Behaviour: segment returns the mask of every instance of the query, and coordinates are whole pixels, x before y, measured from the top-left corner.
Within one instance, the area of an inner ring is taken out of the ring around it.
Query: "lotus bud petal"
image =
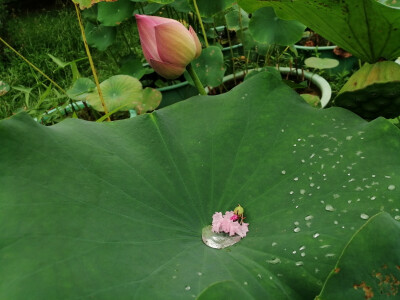
[[[200,56],[202,49],[202,47],[199,39],[196,33],[192,27],[190,25],[189,29],[189,33],[191,34],[196,46],[196,53],[195,58],[198,58]]]
[[[183,74],[185,70],[185,66],[181,66],[170,64],[166,62],[159,61],[151,59],[149,63],[155,71],[156,72],[163,77],[167,79],[174,79],[178,77]]]
[[[137,22],[141,43],[144,55],[147,61],[154,70],[162,76],[168,79],[175,79],[184,73],[186,65],[199,56],[201,52],[201,44],[196,34],[192,28],[188,29],[176,20],[153,16],[135,15]],[[172,70],[167,70],[169,68]]]

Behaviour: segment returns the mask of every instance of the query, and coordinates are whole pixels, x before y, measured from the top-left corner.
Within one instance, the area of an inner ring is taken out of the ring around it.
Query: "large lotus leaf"
[[[135,108],[138,104],[142,102],[143,98],[143,94],[142,85],[139,80],[133,77],[126,75],[115,75],[102,82],[100,86],[101,91],[104,98],[104,101],[109,111],[112,111],[121,107],[123,107],[122,111],[123,110],[127,110]],[[94,91],[86,96],[86,101],[95,109],[99,111],[104,111],[99,94],[97,88]]]
[[[203,49],[201,55],[196,60],[192,61],[192,65],[196,72],[199,77],[200,81],[205,85],[213,87],[219,86],[222,82],[226,68],[224,62],[223,54],[220,48],[216,46],[210,46],[210,47]],[[187,80],[192,83],[192,79],[186,74]]]
[[[88,22],[85,27],[85,32],[88,44],[93,47],[97,48],[98,50],[103,51],[107,49],[110,45],[112,45],[115,40],[116,36],[116,28],[114,27],[108,26],[104,26],[100,24],[98,25]]]
[[[375,62],[382,58],[390,60],[400,56],[400,26],[399,9],[383,5],[375,0],[322,0],[318,1],[300,0],[285,0],[279,1],[269,0],[265,1],[249,0],[238,0],[239,4],[246,10],[250,12],[265,6],[273,6],[278,16],[285,19],[296,19],[335,44],[363,60],[370,62]]]
[[[306,26],[295,20],[284,20],[277,17],[272,7],[262,7],[253,13],[249,23],[249,31],[257,42],[268,44],[275,44],[285,46],[294,44],[301,39]]]
[[[387,213],[381,213],[371,218],[354,236],[344,250],[324,286],[321,295],[317,298],[321,300],[352,299],[398,299],[399,295],[400,263],[400,223],[396,221]]]
[[[382,210],[399,216],[400,168],[400,132],[384,118],[369,123],[341,108],[322,110],[309,107],[297,94],[272,75],[262,73],[242,83],[230,92],[217,96],[197,96],[157,111],[127,120],[99,123],[69,119],[49,128],[39,125],[26,115],[21,114],[0,122],[0,229],[0,299],[25,299],[185,299],[208,293],[212,296],[219,292],[211,287],[216,283],[225,291],[233,291],[237,286],[240,299],[312,299],[319,294],[323,283],[353,234],[371,217]],[[201,240],[202,227],[210,225],[213,212],[231,210],[239,203],[243,206],[250,231],[244,239],[232,246],[221,250],[209,248]],[[379,247],[379,256],[390,255],[392,250]]]
[[[119,0],[116,2],[103,2],[98,4],[98,21],[102,23],[102,25],[107,26],[114,26],[118,25],[123,21],[127,19],[133,15],[134,7],[135,7],[134,3],[129,0]]]

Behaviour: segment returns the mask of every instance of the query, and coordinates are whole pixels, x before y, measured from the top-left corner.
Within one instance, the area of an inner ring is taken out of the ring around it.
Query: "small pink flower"
[[[230,218],[230,220],[235,221],[236,221],[240,218],[235,214]]]
[[[221,212],[216,212],[213,216],[212,227],[212,231],[215,232],[219,233],[220,232],[224,232],[230,235],[230,236],[234,236],[236,234],[243,238],[249,230],[248,229],[248,223],[244,223],[240,224],[239,222],[235,222],[238,218],[238,216],[232,211],[227,211],[223,216]]]

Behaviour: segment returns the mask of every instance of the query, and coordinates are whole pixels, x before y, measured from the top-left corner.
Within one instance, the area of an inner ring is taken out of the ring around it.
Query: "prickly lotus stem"
[[[400,65],[390,61],[384,61],[371,64],[367,63],[359,70],[353,74],[334,100],[335,105],[346,108],[356,113],[366,119],[373,119],[380,116],[388,118],[396,117],[400,115]]]

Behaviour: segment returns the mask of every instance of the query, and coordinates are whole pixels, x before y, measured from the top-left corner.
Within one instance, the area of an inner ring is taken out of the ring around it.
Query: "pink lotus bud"
[[[175,20],[161,17],[141,15],[135,15],[138,27],[142,47],[145,58],[152,68],[160,75],[168,79],[174,79],[183,74],[187,65],[194,59],[200,56],[201,50],[201,44],[195,32],[192,28],[186,29],[184,25]]]

